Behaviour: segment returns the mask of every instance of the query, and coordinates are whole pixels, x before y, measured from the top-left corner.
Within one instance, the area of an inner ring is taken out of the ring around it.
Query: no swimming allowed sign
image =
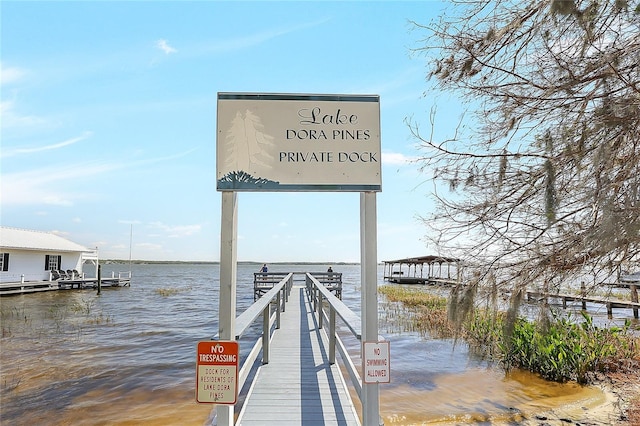
[[[390,341],[380,341],[378,342],[363,342],[363,366],[362,370],[364,383],[372,384],[377,383],[390,383]]]

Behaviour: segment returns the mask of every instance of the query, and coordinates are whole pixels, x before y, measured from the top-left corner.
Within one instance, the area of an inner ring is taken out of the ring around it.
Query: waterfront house
[[[83,265],[87,264],[95,266],[86,269],[87,274],[97,276],[98,260],[98,249],[90,249],[53,233],[7,227],[2,226],[0,230],[0,283],[36,281],[49,281],[57,278],[57,271],[75,270],[79,277],[84,277]]]

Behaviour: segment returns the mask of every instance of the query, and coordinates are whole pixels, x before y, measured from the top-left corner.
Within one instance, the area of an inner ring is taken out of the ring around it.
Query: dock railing
[[[282,272],[258,272],[254,274],[254,302],[263,296],[290,274],[294,273]]]
[[[343,364],[349,375],[352,384],[362,404],[362,381],[358,372],[350,357],[344,344],[336,331],[336,315],[340,317],[351,333],[357,340],[361,340],[361,318],[355,313],[338,298],[332,292],[330,288],[328,288],[313,275],[310,273],[306,273],[306,288],[308,297],[313,301],[313,307],[318,316],[318,328],[323,329],[323,321],[327,321],[329,326],[328,338],[329,344],[329,362],[335,365],[336,357],[336,348],[341,356]],[[323,301],[326,301],[328,306],[328,314],[323,310]],[[363,411],[367,408],[363,406]]]
[[[290,294],[293,282],[293,273],[288,273],[259,298],[241,314],[236,318],[235,331],[235,338],[237,341],[262,313],[263,325],[263,333],[257,340],[251,350],[241,367],[239,372],[238,383],[238,389],[242,389],[257,358],[261,350],[263,354],[262,364],[269,364],[269,344],[271,336],[271,330],[274,324],[277,330],[280,326],[280,313],[285,311],[286,303]],[[275,311],[271,314],[271,307],[274,303],[276,307]]]

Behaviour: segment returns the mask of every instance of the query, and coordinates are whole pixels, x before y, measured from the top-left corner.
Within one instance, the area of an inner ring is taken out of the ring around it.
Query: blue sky
[[[216,102],[218,92],[365,94],[381,95],[382,192],[377,194],[378,261],[436,253],[437,249],[426,244],[426,227],[417,218],[433,210],[431,172],[422,173],[412,159],[421,154],[404,121],[409,116],[428,129],[430,108],[435,105],[455,126],[457,106],[427,91],[425,57],[411,54],[425,34],[412,30],[409,19],[426,24],[442,9],[439,2],[126,2],[49,2],[1,1],[1,221],[3,226],[52,231],[86,247],[98,247],[101,258],[129,258],[153,260],[219,260],[221,194],[215,190]],[[251,261],[357,262],[359,258],[359,193],[242,193],[238,194],[238,260]]]

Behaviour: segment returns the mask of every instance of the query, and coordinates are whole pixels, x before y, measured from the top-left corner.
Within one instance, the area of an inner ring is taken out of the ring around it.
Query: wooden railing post
[[[317,297],[316,295],[317,303],[317,307],[316,311],[318,314],[318,328],[321,329],[323,328],[323,310],[322,306],[323,298],[322,294],[318,289],[317,292]]]
[[[286,308],[286,304],[288,301],[287,288],[285,285],[282,290],[282,312],[285,312]]]
[[[581,296],[582,300],[581,302],[582,310],[586,310],[587,309],[586,304],[586,299],[585,301],[586,295],[586,289],[584,281],[582,281],[581,284]]]
[[[287,283],[284,288],[285,304],[285,306],[287,302],[288,304],[288,300],[291,289],[292,277],[290,277],[288,282]],[[284,312],[284,307],[283,310]]]
[[[631,301],[637,303],[638,303],[638,287],[639,286],[631,284],[633,285],[630,285],[631,295]],[[639,317],[639,312],[638,308],[634,306],[633,309],[633,314],[634,318],[638,319]]]
[[[269,357],[270,327],[269,328],[270,320],[270,302],[263,311],[263,334],[262,338],[263,354],[263,364],[269,364]]]
[[[276,298],[276,307],[277,305],[276,314],[276,329],[280,329],[280,326],[281,308],[283,311],[284,307],[281,304],[281,295],[279,291]]]
[[[329,364],[335,364],[335,359],[336,337],[336,313],[334,308],[330,304],[329,317]]]

